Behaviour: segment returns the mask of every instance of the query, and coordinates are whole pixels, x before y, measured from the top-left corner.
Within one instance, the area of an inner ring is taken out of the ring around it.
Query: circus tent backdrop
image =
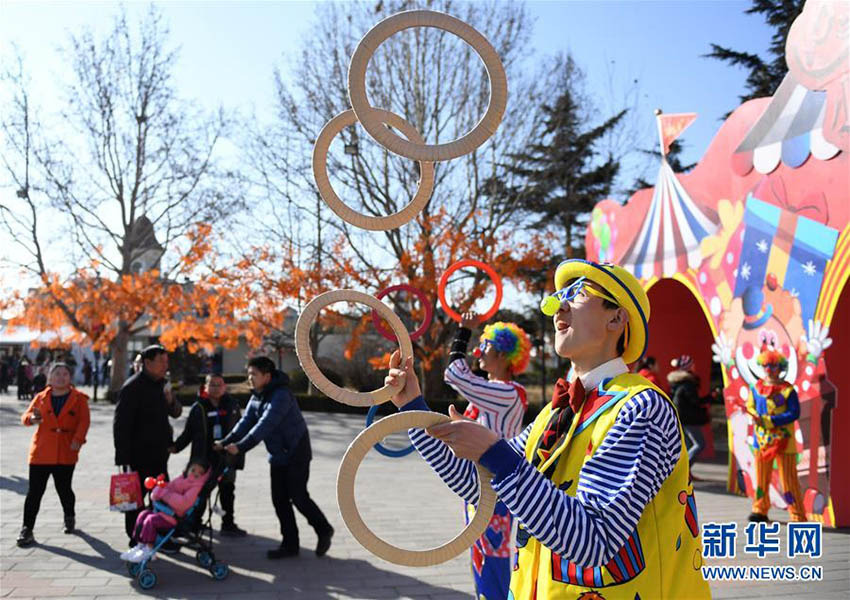
[[[799,453],[798,468],[808,518],[833,526],[850,526],[850,438],[839,434],[850,429],[850,369],[846,369],[850,338],[850,154],[850,39],[846,34],[850,3],[809,0],[789,33],[786,51],[789,73],[772,98],[755,99],[740,106],[724,122],[701,160],[689,174],[676,175],[663,158],[655,188],[637,191],[624,206],[608,199],[596,205],[586,238],[588,259],[621,263],[643,281],[652,302],[649,349],[663,367],[673,357],[686,352],[694,357],[705,395],[713,378],[722,381],[730,458],[728,488],[750,496],[756,493],[753,454],[748,441],[753,427],[743,408],[758,370],[754,358],[763,342],[775,344],[790,359],[786,379],[796,386],[801,402],[801,417],[795,426]],[[683,115],[658,115],[662,151],[668,146]],[[787,506],[775,481],[769,492],[774,507]],[[759,315],[760,327],[743,327]]]

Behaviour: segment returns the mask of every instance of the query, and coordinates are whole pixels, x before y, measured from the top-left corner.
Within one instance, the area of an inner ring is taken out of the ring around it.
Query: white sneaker
[[[144,545],[138,543],[137,545],[120,554],[121,560],[128,561],[130,556],[131,556],[139,549]]]
[[[141,553],[141,557],[140,562],[148,561],[152,560],[155,556],[155,552],[153,548],[144,547]]]
[[[147,549],[147,548],[143,546],[138,547],[134,548],[126,559],[128,562],[135,563],[141,563],[144,559],[144,555]]]

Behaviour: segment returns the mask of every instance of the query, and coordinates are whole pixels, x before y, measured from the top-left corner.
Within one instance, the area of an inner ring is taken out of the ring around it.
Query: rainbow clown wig
[[[757,357],[757,364],[764,368],[770,366],[779,367],[780,372],[788,370],[788,359],[780,352],[771,348],[763,348]]]
[[[487,341],[492,344],[497,351],[505,354],[507,359],[507,365],[513,375],[518,375],[525,371],[530,359],[531,342],[527,333],[515,323],[509,322],[496,322],[486,326],[480,338],[481,343]]]

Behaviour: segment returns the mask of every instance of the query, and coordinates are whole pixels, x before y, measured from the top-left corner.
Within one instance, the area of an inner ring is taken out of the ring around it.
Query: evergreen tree
[[[671,143],[666,157],[669,165],[675,173],[686,173],[695,167],[697,163],[685,164],[682,162],[681,157],[684,147],[680,137]],[[636,192],[641,189],[654,187],[655,183],[652,183],[642,177],[638,177],[633,184],[631,188],[626,193],[627,200]],[[657,169],[662,156],[660,150],[649,150],[643,149],[639,151],[644,154],[656,158],[655,163],[652,168]]]
[[[704,56],[728,62],[736,66],[742,66],[750,71],[746,83],[746,94],[739,96],[742,103],[754,98],[772,96],[788,71],[785,59],[785,44],[791,25],[798,15],[802,12],[805,0],[752,0],[752,6],[744,13],[749,14],[764,14],[767,25],[775,29],[768,52],[768,58],[763,58],[755,54],[735,50],[712,43],[712,51]]]
[[[533,228],[549,227],[562,236],[565,253],[570,258],[583,244],[583,230],[587,217],[596,203],[610,194],[614,180],[619,170],[619,163],[613,156],[604,154],[599,148],[601,140],[620,123],[627,111],[621,111],[598,126],[587,128],[588,107],[583,103],[579,94],[569,86],[564,86],[564,90],[553,105],[542,105],[543,123],[539,142],[529,144],[525,152],[512,155],[513,163],[505,167],[523,183],[511,188],[497,184],[492,185],[494,200],[509,197],[534,217]]]

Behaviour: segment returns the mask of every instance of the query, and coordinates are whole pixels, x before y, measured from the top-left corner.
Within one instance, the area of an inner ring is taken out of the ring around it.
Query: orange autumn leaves
[[[95,350],[108,351],[111,343],[122,329],[132,334],[144,331],[156,336],[166,348],[173,349],[185,343],[190,351],[237,345],[241,326],[233,317],[245,308],[243,295],[231,293],[236,282],[221,279],[209,272],[208,265],[214,262],[215,251],[210,236],[212,227],[200,223],[187,234],[188,247],[182,249],[178,267],[169,278],[163,278],[158,270],[109,276],[99,275],[100,263],[96,260],[65,278],[51,272],[42,277],[41,286],[26,293],[14,292],[0,305],[0,310],[10,315],[9,328],[22,327],[51,334],[47,343],[53,346],[66,346],[72,343],[91,344]]]
[[[458,224],[442,209],[428,216],[420,215],[416,223],[418,235],[398,249],[398,256],[381,261],[381,269],[365,263],[342,235],[326,243],[320,256],[303,257],[290,246],[256,245],[235,258],[219,254],[211,226],[199,223],[182,241],[177,267],[166,280],[156,271],[99,278],[97,261],[64,279],[54,274],[45,277],[40,287],[28,294],[13,295],[0,308],[15,313],[9,325],[62,333],[55,343],[89,342],[97,349],[106,351],[122,326],[133,332],[148,330],[169,350],[185,343],[191,351],[236,346],[242,335],[250,347],[259,348],[269,332],[286,332],[293,313],[323,291],[352,287],[375,295],[384,287],[403,282],[423,290],[431,302],[437,303],[437,284],[443,271],[456,261],[469,257],[492,265],[502,278],[524,291],[529,288],[524,274],[543,269],[551,257],[552,241],[542,236],[508,228],[504,237],[476,233],[475,214]],[[372,331],[371,312],[362,308],[337,305],[321,312],[320,323],[325,330],[345,330],[351,334],[343,355],[350,360],[359,347],[363,334]],[[446,339],[454,330],[454,324],[436,317],[425,335],[414,343],[415,352],[425,371],[437,367],[446,352]],[[482,274],[481,278],[455,287],[464,289],[460,297],[451,299],[456,310],[465,310],[491,290],[489,280]],[[425,316],[418,302],[409,309],[409,320],[415,325]],[[373,368],[385,368],[388,355],[370,358]]]

